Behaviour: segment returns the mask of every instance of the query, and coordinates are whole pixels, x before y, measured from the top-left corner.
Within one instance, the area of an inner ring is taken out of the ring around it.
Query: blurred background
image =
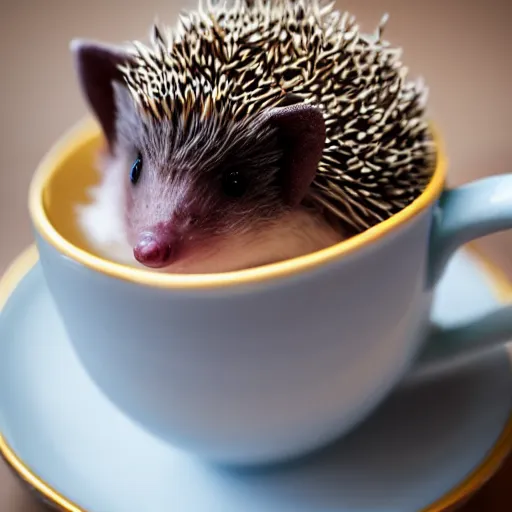
[[[40,160],[58,137],[88,112],[79,93],[69,52],[69,41],[75,37],[96,39],[116,43],[135,38],[145,39],[156,15],[163,23],[172,23],[180,9],[195,5],[195,0],[124,0],[91,0],[80,2],[76,0],[3,0],[0,19],[0,91],[1,125],[0,152],[0,272],[33,240],[27,209],[27,191],[31,177]],[[373,31],[385,10],[391,14],[385,37],[404,48],[404,59],[414,75],[422,74],[430,87],[431,114],[441,131],[448,152],[450,183],[455,185],[487,175],[512,172],[512,87],[512,31],[512,0],[338,0],[338,7],[354,13],[365,31]],[[484,245],[485,252],[512,274],[512,232],[488,237]],[[0,499],[0,510],[16,512],[20,509],[14,490]],[[0,465],[0,482],[8,476]]]
[[[0,19],[0,100],[2,127],[0,147],[0,272],[33,239],[26,206],[27,189],[35,167],[56,139],[88,112],[77,88],[68,42],[75,37],[95,39],[117,43],[136,38],[146,39],[151,24],[156,16],[164,23],[172,23],[181,9],[195,5],[195,0],[89,0],[85,2],[74,0],[5,0]],[[386,37],[404,48],[404,59],[414,75],[423,74],[430,88],[431,114],[445,139],[450,163],[450,183],[457,184],[488,174],[512,172],[512,100],[512,35],[510,31],[512,16],[512,0],[338,0],[338,7],[354,13],[365,31],[373,31],[385,10],[390,14]],[[508,262],[507,240],[512,245],[512,232],[491,237],[486,246],[494,258],[503,263]]]
[[[163,23],[172,23],[180,9],[195,5],[195,0],[90,0],[83,2],[68,0],[7,0],[2,7],[0,38],[0,99],[2,126],[0,143],[0,272],[33,239],[26,205],[27,189],[35,167],[56,139],[87,112],[77,86],[69,50],[69,41],[76,37],[97,39],[116,43],[135,38],[145,39],[156,15]],[[355,14],[364,30],[373,31],[385,10],[391,14],[385,37],[404,48],[404,59],[414,75],[423,74],[430,88],[431,113],[445,140],[450,163],[450,183],[457,184],[488,174],[512,172],[511,122],[512,118],[512,65],[511,0],[432,0],[427,1],[393,0],[338,0],[338,6]],[[493,236],[486,246],[501,263],[509,257],[499,248],[500,240],[512,240],[512,234]]]

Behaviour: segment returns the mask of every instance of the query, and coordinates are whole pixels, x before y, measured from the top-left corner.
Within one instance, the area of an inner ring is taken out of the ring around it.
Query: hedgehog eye
[[[228,196],[237,198],[242,197],[245,193],[247,189],[247,181],[244,175],[239,171],[229,171],[223,174],[222,185],[224,193]]]
[[[130,179],[131,183],[135,185],[138,181],[139,180],[142,169],[142,155],[139,153],[136,159],[131,168],[130,175]]]

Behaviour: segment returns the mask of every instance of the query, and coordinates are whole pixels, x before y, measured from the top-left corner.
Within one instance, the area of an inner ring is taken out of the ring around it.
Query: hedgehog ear
[[[131,56],[123,49],[90,41],[74,40],[70,46],[73,54],[75,66],[82,92],[87,100],[89,105],[100,124],[109,145],[111,149],[116,139],[116,119],[117,115],[116,102],[114,91],[114,82],[122,83],[122,76],[118,66],[129,62]]]
[[[281,170],[284,196],[285,201],[292,206],[297,206],[304,198],[316,174],[318,165],[325,147],[326,127],[322,112],[316,107],[306,104],[295,104],[271,109],[267,114],[269,121],[277,127],[281,146],[284,151]]]

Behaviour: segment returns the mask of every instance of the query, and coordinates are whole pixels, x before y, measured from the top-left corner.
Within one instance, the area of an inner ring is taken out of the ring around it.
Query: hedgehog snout
[[[176,253],[176,248],[169,238],[153,232],[146,232],[141,235],[133,250],[135,259],[140,263],[151,268],[161,268],[171,263],[173,257]]]

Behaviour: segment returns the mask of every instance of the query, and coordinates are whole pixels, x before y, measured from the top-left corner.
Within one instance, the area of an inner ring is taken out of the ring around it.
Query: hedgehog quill
[[[75,39],[72,46],[80,87],[105,136],[106,147],[100,163],[101,183],[91,190],[92,203],[79,206],[78,219],[92,247],[107,258],[167,272],[194,273],[230,271],[274,262],[320,250],[374,226],[405,208],[423,192],[436,166],[436,150],[426,117],[427,89],[421,80],[407,80],[408,69],[401,63],[401,51],[383,39],[386,15],[373,34],[362,34],[353,16],[319,0],[241,0],[226,2],[207,1],[181,15],[174,28],[161,29],[155,22],[148,45],[135,41],[123,47]]]

